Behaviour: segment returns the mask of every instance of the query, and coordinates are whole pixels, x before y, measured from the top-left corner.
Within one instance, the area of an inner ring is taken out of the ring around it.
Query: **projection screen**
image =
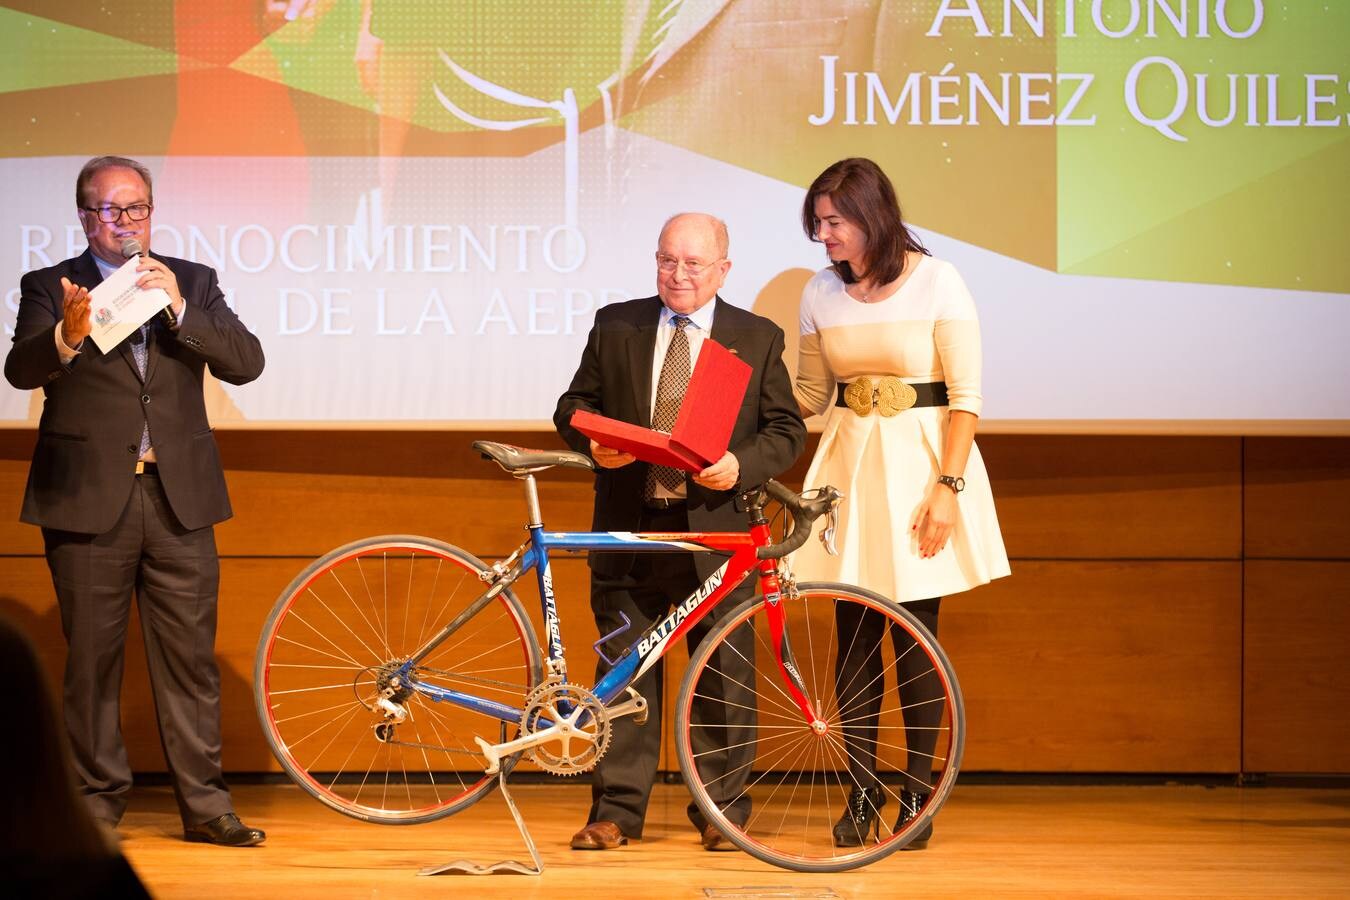
[[[976,298],[984,337],[984,430],[1350,433],[1350,279],[1346,203],[1350,195],[1350,4],[1209,0],[727,0],[452,2],[393,0],[188,0],[152,2],[46,0],[0,6],[5,208],[0,314],[8,349],[23,273],[84,251],[72,190],[79,165],[96,154],[133,155],[155,173],[153,250],[215,266],[233,307],[262,341],[269,361],[262,379],[244,387],[208,384],[215,422],[260,427],[544,427],[576,364],[596,307],[656,291],[653,254],[661,222],[678,210],[708,210],[729,223],[733,266],[722,297],[780,322],[794,361],[799,290],[826,257],[801,231],[803,189],[825,165],[848,155],[875,158],[895,180],[905,213],[933,254],[955,263]],[[0,387],[0,425],[31,426],[42,396]]]

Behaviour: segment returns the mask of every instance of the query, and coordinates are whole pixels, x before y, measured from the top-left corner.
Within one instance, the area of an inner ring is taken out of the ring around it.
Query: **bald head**
[[[710,214],[697,212],[683,212],[671,216],[664,224],[658,240],[658,245],[664,240],[669,230],[676,224],[696,229],[705,228],[711,231],[711,238],[716,248],[718,257],[727,257],[729,250],[729,236],[727,227],[724,221]]]
[[[677,314],[688,315],[712,301],[722,286],[731,265],[727,257],[728,239],[726,226],[719,218],[703,213],[681,213],[668,219],[660,234],[657,252],[657,290],[665,306]]]

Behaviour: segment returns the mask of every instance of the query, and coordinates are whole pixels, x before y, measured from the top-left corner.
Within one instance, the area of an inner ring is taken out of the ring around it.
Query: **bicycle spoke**
[[[908,613],[889,601],[842,585],[804,585],[781,606],[797,669],[819,720],[807,723],[784,684],[763,599],[747,604],[718,623],[692,655],[677,701],[677,749],[682,770],[702,814],[743,848],[767,862],[803,871],[837,871],[867,864],[895,850],[936,812],[950,791],[960,762],[962,709],[951,668],[932,639]],[[876,787],[879,792],[863,792],[866,832],[836,845],[835,826],[852,793]],[[902,784],[931,794],[920,813],[897,832],[891,825],[902,808]],[[754,658],[747,656],[732,639],[737,628],[753,628]],[[744,825],[728,815],[732,809],[740,809]],[[927,765],[941,766],[929,776]]]
[[[481,585],[482,565],[453,547],[418,538],[373,539],[344,547],[316,561],[279,599],[261,638],[255,683],[264,733],[283,767],[304,789],[334,809],[369,821],[422,822],[465,808],[494,787],[495,779],[482,771],[482,755],[473,741],[474,734],[498,734],[499,721],[456,702],[430,702],[432,688],[523,709],[524,699],[542,677],[541,658],[529,619],[509,590],[494,598],[422,662],[445,662],[408,669],[405,654],[423,645],[445,623],[440,614],[463,609],[464,584]]]

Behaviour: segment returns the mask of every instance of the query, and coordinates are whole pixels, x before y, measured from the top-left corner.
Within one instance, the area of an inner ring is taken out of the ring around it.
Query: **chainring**
[[[609,715],[604,705],[594,693],[581,685],[559,681],[545,681],[527,696],[521,723],[521,735],[529,735],[561,723],[567,723],[569,732],[528,751],[529,758],[542,769],[553,774],[567,776],[580,774],[593,768],[609,747],[612,736]],[[574,753],[573,746],[581,744],[581,749]]]

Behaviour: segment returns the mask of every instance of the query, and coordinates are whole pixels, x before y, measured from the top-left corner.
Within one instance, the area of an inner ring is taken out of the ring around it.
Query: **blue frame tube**
[[[630,532],[548,532],[541,526],[530,526],[530,546],[519,561],[520,571],[517,581],[530,569],[535,569],[549,651],[549,659],[555,662],[563,658],[564,651],[549,558],[550,550],[572,553],[593,551],[662,552],[728,552],[723,548],[711,547],[691,541],[649,539]],[[447,702],[505,721],[520,721],[524,710],[460,692],[414,681],[415,690],[438,702]],[[606,704],[613,700],[630,681],[639,663],[639,657],[629,649],[619,661],[594,687],[594,693]]]

